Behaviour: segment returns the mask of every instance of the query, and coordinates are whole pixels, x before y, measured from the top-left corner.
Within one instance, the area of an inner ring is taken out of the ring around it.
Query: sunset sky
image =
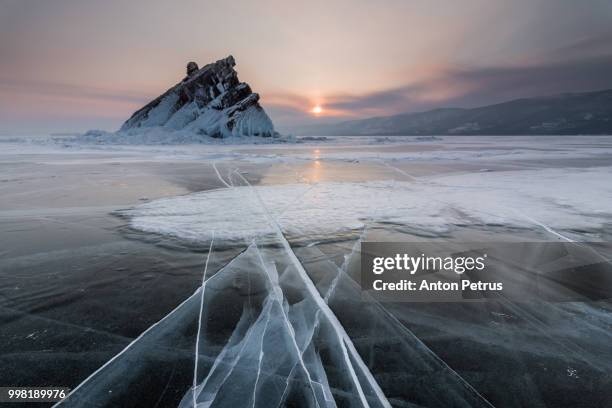
[[[300,125],[453,106],[469,107],[521,97],[612,88],[612,2],[608,0],[507,0],[420,1],[410,0],[368,1],[355,0],[267,1],[55,0],[0,0],[0,134],[77,131],[95,128],[114,130],[136,109],[183,78],[186,61],[195,60],[201,65],[231,55],[235,57],[240,79],[250,84],[279,130],[286,132]]]

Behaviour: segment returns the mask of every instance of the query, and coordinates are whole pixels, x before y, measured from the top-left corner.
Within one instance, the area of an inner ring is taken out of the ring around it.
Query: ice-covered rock
[[[184,130],[198,134],[214,137],[243,136],[258,136],[269,137],[275,135],[273,123],[259,103],[259,94],[253,93],[248,83],[240,82],[234,67],[236,62],[232,56],[198,68],[196,62],[190,62],[187,66],[187,76],[180,82],[133,114],[122,126],[120,131],[131,133],[136,129],[143,128],[162,127],[168,130]]]

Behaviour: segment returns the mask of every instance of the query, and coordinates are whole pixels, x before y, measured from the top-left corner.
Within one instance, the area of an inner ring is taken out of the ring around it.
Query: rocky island
[[[234,58],[231,56],[206,65],[200,69],[194,61],[187,64],[187,76],[178,83],[134,113],[121,127],[120,132],[130,132],[142,128],[162,127],[167,130],[186,130],[197,134],[218,138],[234,136],[253,136],[270,137],[276,134],[272,121],[259,103],[259,95],[253,92],[248,84],[239,81]]]

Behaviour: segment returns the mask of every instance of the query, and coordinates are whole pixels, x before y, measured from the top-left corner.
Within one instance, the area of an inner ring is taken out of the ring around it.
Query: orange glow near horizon
[[[311,112],[316,115],[320,115],[323,111],[322,107],[319,105],[317,105],[312,108]]]

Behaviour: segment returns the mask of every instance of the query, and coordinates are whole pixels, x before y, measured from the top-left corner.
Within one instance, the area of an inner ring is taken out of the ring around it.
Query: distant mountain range
[[[370,118],[325,125],[314,125],[303,129],[297,134],[334,136],[345,135],[547,135],[551,134],[566,135],[590,134],[588,135],[612,134],[612,90],[580,93],[570,93],[552,96],[520,99],[502,103],[469,109],[453,108],[443,108],[423,112],[400,114],[391,116]]]

